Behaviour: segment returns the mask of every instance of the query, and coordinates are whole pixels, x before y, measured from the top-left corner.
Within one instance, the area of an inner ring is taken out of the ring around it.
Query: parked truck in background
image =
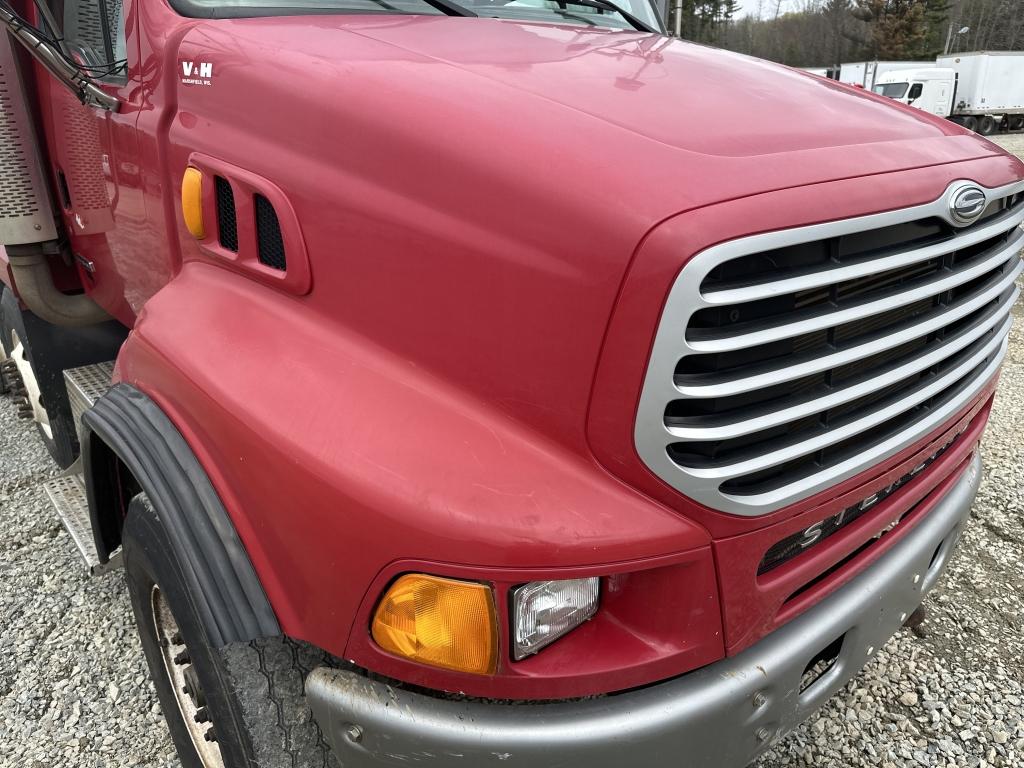
[[[878,80],[873,88],[874,92],[944,118],[951,117],[953,106],[953,99],[957,89],[956,71],[946,68],[897,70],[887,73]],[[975,123],[970,129],[978,128]]]
[[[875,61],[847,62],[839,65],[837,78],[839,82],[872,90],[879,78],[896,69],[917,68],[923,68],[935,66],[935,62],[925,61]]]
[[[928,69],[908,68],[888,72],[875,83],[875,92],[951,120],[983,135],[989,135],[999,131],[1016,132],[1024,131],[1024,52],[976,52],[939,57],[935,68]]]
[[[143,649],[182,765],[197,768],[447,765],[588,768],[746,765],[848,682],[920,605],[950,559],[980,481],[980,446],[1007,343],[1024,241],[1024,164],[958,125],[792,69],[665,37],[653,5],[610,1],[303,0],[215,5],[208,0],[69,1],[0,5],[0,244],[2,381],[67,473],[46,487],[92,574],[123,568]]]
[[[839,68],[835,67],[805,67],[800,70],[828,79],[838,79]]]

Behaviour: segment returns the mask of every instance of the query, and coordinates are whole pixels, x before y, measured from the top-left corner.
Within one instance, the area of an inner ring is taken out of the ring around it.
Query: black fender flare
[[[146,395],[128,384],[116,384],[83,415],[82,456],[93,533],[100,561],[106,563],[120,542],[123,519],[133,494],[123,470],[127,470],[141,491],[146,493],[161,518],[199,614],[210,631],[209,641],[215,647],[281,634],[280,626],[243,544],[214,487],[185,439],[158,405]]]

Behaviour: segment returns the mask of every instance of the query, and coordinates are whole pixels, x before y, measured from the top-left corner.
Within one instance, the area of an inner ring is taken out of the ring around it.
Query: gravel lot
[[[1013,152],[1024,159],[1024,134],[1016,134],[1003,137],[995,137],[993,141],[1009,151]]]
[[[772,749],[757,765],[761,768],[784,766],[938,766],[947,767],[1024,766],[1024,539],[1019,533],[1024,506],[1024,316],[1020,303],[1008,358],[984,448],[986,474],[967,532],[944,578],[928,600],[928,619],[915,631],[904,629],[877,653],[864,672],[815,717]],[[9,399],[0,400],[0,650],[0,767],[55,768],[62,766],[178,766],[135,633],[126,590],[119,572],[88,580],[73,544],[52,512],[41,482],[57,473],[31,427],[17,419]],[[1024,135],[999,141],[1024,157]]]
[[[0,650],[0,767],[55,768],[66,766],[178,766],[136,634],[122,573],[88,579],[77,549],[57,518],[41,483],[58,472],[29,422],[19,421],[9,398],[0,399]]]

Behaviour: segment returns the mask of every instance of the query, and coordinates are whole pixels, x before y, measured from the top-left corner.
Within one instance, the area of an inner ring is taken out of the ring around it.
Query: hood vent
[[[237,225],[237,216],[233,190],[230,183],[222,177],[218,176],[215,179],[219,241],[221,246],[230,251],[237,253],[239,249]]]
[[[272,204],[260,194],[256,194],[254,198],[259,261],[266,266],[284,272],[287,268],[286,255],[280,226],[277,215]]]

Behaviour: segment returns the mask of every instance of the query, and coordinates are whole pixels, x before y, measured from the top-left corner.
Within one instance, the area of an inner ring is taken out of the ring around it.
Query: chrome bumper
[[[740,654],[674,679],[630,692],[585,701],[516,705],[447,700],[394,688],[351,671],[318,668],[307,677],[306,690],[314,715],[345,768],[407,765],[411,763],[538,768],[619,768],[633,764],[645,768],[697,766],[744,766],[812,713],[861,669],[865,663],[900,627],[942,573],[965,523],[979,483],[981,464],[977,452],[959,480],[915,530],[864,572],[817,605]],[[801,693],[801,681],[810,661],[841,637],[841,647],[833,665]]]

